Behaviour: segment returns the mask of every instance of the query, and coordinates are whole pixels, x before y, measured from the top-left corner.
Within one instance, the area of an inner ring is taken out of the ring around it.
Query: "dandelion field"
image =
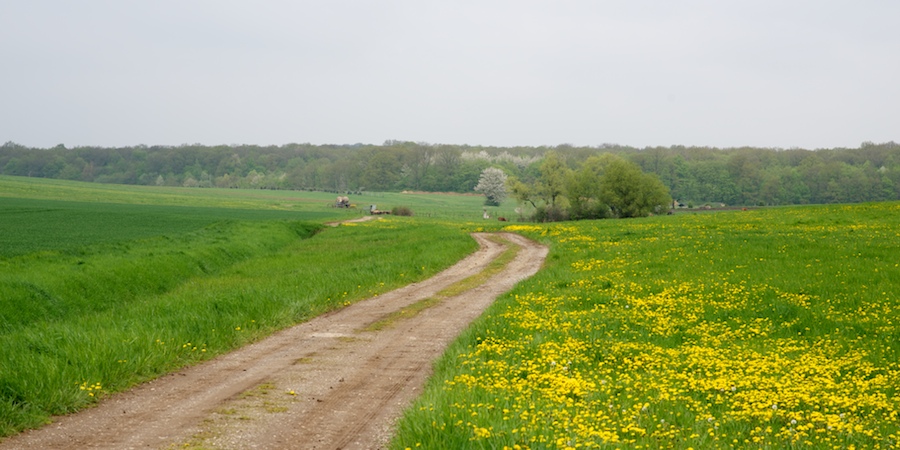
[[[782,448],[887,449],[900,447],[900,353],[900,203],[881,203],[838,206],[815,206],[653,217],[647,219],[532,225],[512,224],[506,228],[552,245],[546,268],[497,301],[444,355],[423,395],[404,417],[390,448],[599,449],[634,448]]]

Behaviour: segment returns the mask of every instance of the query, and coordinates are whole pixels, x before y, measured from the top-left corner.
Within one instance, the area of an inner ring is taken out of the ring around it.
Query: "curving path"
[[[488,240],[485,234],[473,234],[481,248],[452,267],[427,280],[358,303],[285,330],[266,339],[210,361],[161,378],[109,398],[96,407],[60,419],[42,429],[29,431],[0,442],[0,449],[167,449],[180,448],[265,449],[381,449],[390,438],[393,423],[420,391],[431,371],[431,364],[472,320],[479,316],[495,298],[540,269],[548,249],[516,234],[503,233],[503,237],[521,247],[517,257],[501,272],[483,284],[378,331],[366,331],[367,326],[404,307],[430,297],[453,284],[481,271],[504,250],[504,246]]]

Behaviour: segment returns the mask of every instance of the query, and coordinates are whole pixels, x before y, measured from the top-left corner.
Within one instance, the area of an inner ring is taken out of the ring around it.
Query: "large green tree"
[[[621,218],[639,217],[646,216],[654,212],[659,212],[668,206],[671,201],[667,188],[655,175],[643,173],[635,163],[619,158],[615,158],[608,163],[600,180],[600,194],[603,201],[608,204],[615,215]]]
[[[569,171],[562,156],[557,151],[549,151],[545,156],[543,161],[540,166],[540,176],[537,189],[548,206],[556,208],[558,199],[564,194],[565,190],[566,181]]]
[[[566,183],[566,194],[570,204],[569,213],[570,219],[596,219],[608,217],[611,208],[602,200],[601,180],[611,155],[607,154],[602,156],[591,156],[583,163],[579,169],[571,172]]]

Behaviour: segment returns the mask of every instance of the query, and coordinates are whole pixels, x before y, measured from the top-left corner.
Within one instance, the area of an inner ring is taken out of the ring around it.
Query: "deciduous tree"
[[[556,207],[558,198],[565,192],[565,185],[569,170],[565,164],[561,155],[555,151],[550,151],[545,156],[544,160],[540,166],[540,176],[538,190],[546,203],[552,207]]]
[[[584,219],[595,219],[604,218],[609,215],[609,207],[601,198],[601,181],[608,159],[609,154],[602,156],[592,156],[587,159],[578,170],[571,172],[566,183],[566,192],[570,205],[570,218],[575,220]]]
[[[507,176],[501,169],[490,167],[483,170],[478,183],[473,190],[485,194],[485,204],[489,206],[499,206],[507,196],[506,184]]]
[[[653,212],[657,212],[668,205],[671,200],[668,190],[655,175],[643,173],[638,165],[620,158],[616,158],[607,165],[600,184],[601,199],[608,204],[616,216],[624,218],[645,216]]]

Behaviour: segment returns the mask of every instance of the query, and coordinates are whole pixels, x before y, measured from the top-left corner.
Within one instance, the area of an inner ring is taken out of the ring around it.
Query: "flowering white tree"
[[[499,206],[507,196],[506,184],[507,176],[501,169],[491,167],[483,170],[480,176],[478,184],[474,187],[474,191],[483,193],[486,197],[485,204],[491,206]]]

